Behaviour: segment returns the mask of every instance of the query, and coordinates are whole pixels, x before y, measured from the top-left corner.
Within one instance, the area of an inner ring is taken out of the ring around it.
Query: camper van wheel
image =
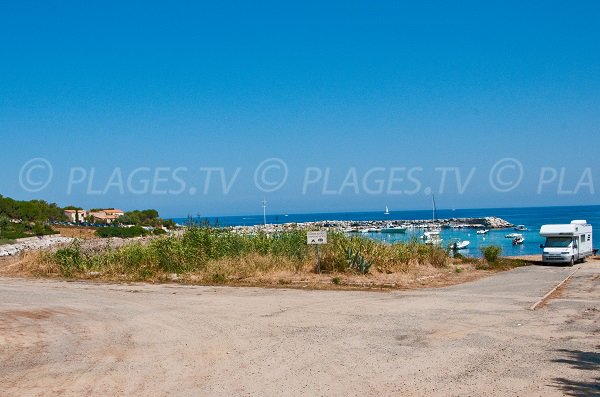
[[[574,266],[575,262],[574,256],[572,256],[570,262],[570,266]]]

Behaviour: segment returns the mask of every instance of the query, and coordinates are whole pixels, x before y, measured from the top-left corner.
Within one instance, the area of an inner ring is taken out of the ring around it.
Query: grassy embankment
[[[434,277],[444,274],[454,275],[469,270],[501,270],[521,265],[518,261],[509,261],[495,256],[487,259],[453,258],[444,248],[423,244],[415,240],[405,243],[386,244],[361,237],[352,237],[339,233],[329,233],[329,244],[321,247],[321,274],[316,274],[314,249],[306,244],[306,231],[292,231],[271,235],[264,234],[244,235],[223,229],[205,228],[190,228],[181,236],[161,236],[144,243],[134,242],[118,248],[111,248],[107,245],[100,248],[86,248],[78,241],[53,253],[37,253],[28,259],[26,267],[30,274],[38,276],[55,276],[68,278],[131,281],[162,281],[175,280],[199,284],[282,285],[310,279],[319,283],[344,284],[349,280],[373,280],[372,284],[397,284],[398,280],[420,276]]]

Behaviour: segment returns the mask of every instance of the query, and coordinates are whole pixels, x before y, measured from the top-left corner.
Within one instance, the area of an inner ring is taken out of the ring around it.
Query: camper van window
[[[546,240],[545,246],[550,248],[567,247],[571,244],[572,240],[571,237],[548,237]]]

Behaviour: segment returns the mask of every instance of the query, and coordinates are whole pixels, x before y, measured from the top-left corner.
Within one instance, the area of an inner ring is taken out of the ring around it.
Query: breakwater
[[[233,226],[232,228],[241,232],[246,232],[265,231],[269,233],[291,230],[323,230],[347,232],[377,232],[392,227],[412,229],[500,229],[513,227],[515,225],[499,217],[479,217],[477,218],[458,218],[419,220],[370,220],[366,221],[338,220],[328,220],[308,222],[295,222],[275,224],[244,226]]]

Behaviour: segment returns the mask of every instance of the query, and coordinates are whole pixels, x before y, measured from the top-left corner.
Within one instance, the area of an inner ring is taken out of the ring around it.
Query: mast
[[[437,212],[436,207],[435,196],[436,195],[432,194],[432,198],[433,212],[433,221],[436,221],[437,219]]]
[[[263,199],[262,203],[263,211],[263,218],[264,224],[266,227],[267,222],[266,221],[266,206],[267,202],[266,199]]]

